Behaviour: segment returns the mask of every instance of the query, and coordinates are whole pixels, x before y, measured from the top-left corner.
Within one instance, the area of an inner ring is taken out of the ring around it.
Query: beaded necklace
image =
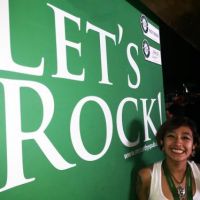
[[[191,170],[189,166],[189,164],[187,164],[187,166],[185,174],[181,181],[181,182],[176,180],[174,176],[172,176],[168,168],[165,159],[162,164],[162,166],[167,182],[169,186],[170,190],[172,193],[174,200],[183,200],[187,199],[188,200],[192,200],[193,195],[192,194],[192,181]],[[185,177],[186,175],[186,192],[185,190],[181,185]],[[179,185],[176,187],[172,178],[174,178],[174,179]]]

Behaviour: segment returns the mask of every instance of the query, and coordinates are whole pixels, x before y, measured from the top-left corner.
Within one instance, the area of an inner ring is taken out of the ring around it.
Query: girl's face
[[[192,132],[190,128],[186,126],[182,126],[178,128],[173,130],[173,131],[166,134],[163,141],[163,149],[167,157],[172,160],[177,161],[187,161],[189,157],[190,157],[195,146],[193,143],[193,136]]]

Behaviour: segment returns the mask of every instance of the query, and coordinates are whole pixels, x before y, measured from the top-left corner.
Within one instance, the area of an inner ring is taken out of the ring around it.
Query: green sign
[[[156,131],[165,118],[159,28],[157,24],[141,11],[124,0],[27,0],[0,0],[0,144],[0,199],[5,200],[53,200],[57,199],[82,200],[124,200],[135,199],[134,188],[134,174],[139,167],[149,164],[161,159],[162,155],[158,149],[155,139]]]

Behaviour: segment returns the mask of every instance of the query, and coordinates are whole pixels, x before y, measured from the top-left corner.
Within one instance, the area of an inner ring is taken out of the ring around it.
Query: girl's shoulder
[[[151,181],[151,176],[153,168],[153,165],[152,165],[145,167],[139,170],[138,173],[138,177],[143,184],[145,185],[149,185]]]
[[[137,175],[136,188],[136,192],[139,199],[148,199],[150,188],[151,179],[151,175],[153,167],[153,164],[152,166],[146,167],[139,170]]]
[[[143,176],[147,176],[151,175],[153,169],[153,165],[152,165],[145,167],[139,170],[138,173],[139,175]]]
[[[150,191],[151,180],[152,178],[152,174],[154,166],[154,165],[158,164],[159,166],[159,161],[158,163],[154,163],[154,164],[140,169],[138,172],[137,176],[136,191],[137,195],[139,198],[140,199],[148,199]]]

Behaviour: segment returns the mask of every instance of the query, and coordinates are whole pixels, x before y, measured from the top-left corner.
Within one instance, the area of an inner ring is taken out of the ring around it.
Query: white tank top
[[[153,168],[151,176],[151,182],[150,189],[149,200],[168,200],[164,195],[162,191],[161,182],[161,167],[162,161],[158,162],[153,165]],[[192,161],[193,162],[189,162],[194,178],[195,179],[196,191],[193,197],[193,200],[200,200],[200,171],[197,165]]]

